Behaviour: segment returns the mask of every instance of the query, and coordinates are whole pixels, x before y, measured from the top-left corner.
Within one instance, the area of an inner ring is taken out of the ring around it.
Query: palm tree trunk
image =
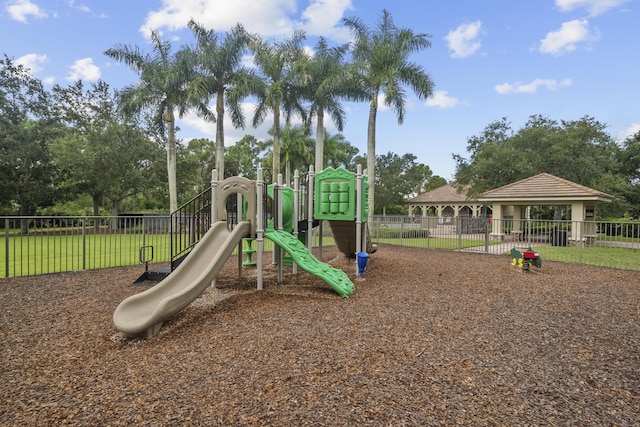
[[[291,181],[290,180],[290,163],[289,159],[287,159],[285,165],[285,176],[284,181],[285,185],[290,185]]]
[[[170,212],[173,212],[177,210],[177,188],[176,165],[176,156],[175,129],[175,123],[173,111],[173,106],[168,105],[165,117],[165,121],[167,122],[167,167],[169,190]]]
[[[377,107],[377,93],[371,102],[368,124],[367,145],[367,167],[368,189],[368,199],[367,203],[368,207],[368,215],[374,215],[374,203],[375,181],[375,142]]]
[[[216,111],[216,145],[215,149],[216,161],[216,167],[219,179],[224,180],[224,142],[224,90],[219,90],[217,94]]]
[[[274,109],[274,129],[273,152],[273,157],[272,161],[273,165],[272,176],[272,183],[277,183],[277,177],[281,170],[280,161],[281,150],[280,143],[280,110],[278,105]]]
[[[315,163],[315,172],[317,173],[321,172],[324,168],[324,137],[325,139],[323,122],[324,120],[324,109],[320,107],[318,108],[317,117],[316,144]]]

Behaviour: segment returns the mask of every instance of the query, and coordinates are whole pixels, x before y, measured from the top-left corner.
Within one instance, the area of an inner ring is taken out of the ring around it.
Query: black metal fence
[[[0,217],[0,223],[3,228],[0,237],[0,278],[134,265],[149,262],[162,263],[171,261],[172,257],[188,251],[210,227],[210,202],[203,199],[197,205],[186,206],[174,215],[143,215],[60,217]],[[590,222],[531,220],[503,220],[499,224],[486,218],[444,217],[371,216],[368,226],[372,242],[380,244],[498,254],[508,254],[512,248],[532,248],[546,260],[640,271],[640,222]],[[333,244],[330,226],[324,226],[323,230],[324,246]],[[319,237],[319,228],[312,231],[314,237]]]
[[[419,217],[397,216],[372,216],[369,221],[370,233],[373,242],[377,243],[433,249],[444,249],[499,254],[508,254],[512,248],[534,248],[545,260],[592,265],[640,271],[640,222],[566,221],[540,220],[503,220],[497,222],[488,218],[462,217]]]
[[[170,215],[145,215],[111,216],[51,217],[36,216],[32,217],[13,216],[9,217],[0,217],[0,223],[4,228],[0,237],[0,277],[14,277],[122,266],[135,265],[145,261],[156,262],[164,262],[170,260]]]

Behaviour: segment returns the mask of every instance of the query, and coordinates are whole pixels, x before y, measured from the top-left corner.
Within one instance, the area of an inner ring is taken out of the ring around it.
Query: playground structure
[[[330,215],[332,221],[348,221],[353,223],[354,236],[337,237],[336,241],[346,242],[340,250],[344,249],[356,251],[355,256],[367,247],[366,214],[361,208],[366,197],[366,178],[359,167],[357,174],[330,168],[318,174],[320,198],[314,198],[314,174],[311,166],[307,178],[307,190],[304,199],[300,200],[299,175],[295,172],[293,190],[282,184],[282,176],[278,176],[278,183],[265,188],[262,176],[262,170],[258,168],[257,181],[252,181],[242,177],[232,177],[218,182],[216,170],[212,171],[210,227],[165,279],[152,288],[127,298],[120,303],[113,314],[113,323],[116,328],[131,337],[149,338],[158,333],[164,321],[186,307],[212,284],[236,248],[238,255],[238,275],[242,270],[243,241],[254,238],[257,243],[257,250],[251,250],[256,256],[257,290],[263,289],[263,264],[264,238],[269,239],[275,244],[273,257],[278,273],[278,283],[282,282],[285,251],[293,261],[294,275],[298,267],[326,282],[342,297],[348,297],[354,290],[353,284],[346,273],[320,261],[311,252],[312,243],[310,230],[319,222],[313,216],[315,207],[324,199],[329,199],[317,211],[322,219]],[[272,219],[268,221],[265,209],[266,195],[270,195],[273,202]],[[236,213],[227,211],[227,200],[237,194]],[[359,263],[358,274],[364,274],[365,257]],[[327,193],[326,188],[339,191]]]
[[[541,267],[542,263],[542,259],[539,254],[530,247],[527,249],[521,251],[513,247],[511,250],[512,265],[520,268],[524,271],[530,271],[530,266],[531,264],[539,268]]]

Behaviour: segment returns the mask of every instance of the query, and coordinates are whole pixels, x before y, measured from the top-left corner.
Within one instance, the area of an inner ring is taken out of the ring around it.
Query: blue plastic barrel
[[[365,252],[359,252],[358,251],[357,256],[358,275],[363,275],[365,271],[369,256],[369,254]]]

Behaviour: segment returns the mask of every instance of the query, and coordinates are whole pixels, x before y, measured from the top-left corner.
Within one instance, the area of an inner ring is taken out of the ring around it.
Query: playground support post
[[[211,173],[211,212],[210,227],[217,222],[217,203],[218,181],[218,174],[216,169],[213,169]],[[211,283],[211,287],[214,288],[216,287],[216,279],[213,279]]]
[[[317,259],[322,262],[323,260],[323,255],[322,251],[323,247],[323,227],[324,221],[320,221],[318,229],[319,229],[318,242],[318,252]]]
[[[356,257],[357,253],[363,251],[362,238],[362,175],[362,166],[358,164],[357,166],[356,175],[356,222],[355,220],[356,228]]]
[[[277,230],[282,230],[283,228],[282,193],[283,181],[283,177],[281,173],[277,177],[277,184],[274,188],[274,201],[276,201],[276,223],[274,228]],[[274,245],[275,257],[277,265],[277,283],[283,283],[283,249],[277,245]]]
[[[241,193],[237,193],[237,207],[236,212],[237,218],[236,223],[238,224],[242,221],[243,207],[243,197]],[[238,257],[237,255],[238,275],[239,280],[242,276],[242,259],[243,239],[238,244],[237,249]]]
[[[299,171],[296,169],[294,172],[294,182],[293,205],[293,219],[294,217],[293,226],[293,235],[295,239],[298,239],[298,235],[299,233],[298,229],[299,211],[299,204],[300,182]],[[293,274],[298,274],[298,267],[294,260],[293,262],[292,268],[293,270]]]
[[[263,193],[264,188],[263,173],[262,169],[260,166],[257,170],[256,191],[257,198],[256,203],[257,203],[256,216],[255,220],[256,222],[257,254],[257,290],[263,290],[263,262],[264,240],[264,227],[263,220],[264,216]]]
[[[312,233],[313,227],[314,205],[314,182],[315,174],[314,167],[310,165],[308,174],[307,197],[307,206],[308,210],[307,215],[307,248],[310,254],[312,250]]]
[[[368,233],[364,233],[366,234],[362,235],[361,249],[363,252],[367,252],[367,249],[369,245],[368,238]],[[361,178],[361,192],[362,190],[362,177],[367,177],[368,173],[366,169],[362,171]],[[361,195],[357,195],[358,201],[358,203],[360,207],[361,211],[361,215],[362,213],[362,199]],[[368,220],[368,215],[373,215],[373,212],[368,212],[367,214],[367,218]],[[368,182],[367,185],[369,185]],[[368,231],[368,226],[367,229]]]

